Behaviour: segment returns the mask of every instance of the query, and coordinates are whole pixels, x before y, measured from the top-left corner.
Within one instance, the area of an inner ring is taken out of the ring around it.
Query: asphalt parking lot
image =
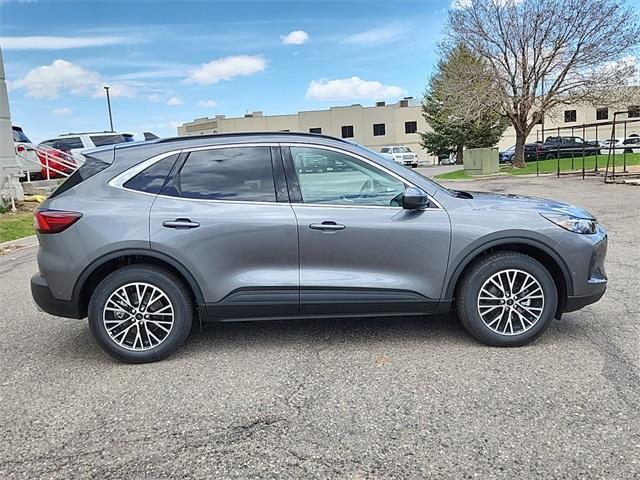
[[[36,269],[34,247],[0,255],[0,478],[158,478],[186,476],[228,478],[489,478],[628,478],[640,476],[640,187],[603,184],[601,180],[510,178],[446,184],[469,190],[485,190],[551,197],[587,206],[608,229],[610,237],[608,260],[609,289],[602,301],[555,323],[537,343],[520,349],[489,348],[472,341],[454,317],[441,317],[214,324],[195,329],[184,347],[167,361],[146,365],[124,365],[113,360],[95,344],[84,321],[58,319],[37,311],[31,299],[27,282]]]

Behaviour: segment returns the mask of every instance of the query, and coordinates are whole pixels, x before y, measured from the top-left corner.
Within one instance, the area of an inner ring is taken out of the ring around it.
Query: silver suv
[[[183,343],[194,322],[289,318],[420,315],[455,310],[468,332],[489,346],[522,346],[539,337],[555,318],[596,301],[604,294],[607,282],[603,264],[607,246],[606,230],[584,209],[544,199],[449,190],[362,146],[330,137],[289,133],[263,133],[174,138],[106,147],[87,153],[87,162],[36,211],[40,271],[31,280],[33,297],[42,310],[57,316],[88,319],[91,331],[100,345],[113,356],[126,362],[149,362],[167,357]],[[340,168],[307,169],[309,157]]]

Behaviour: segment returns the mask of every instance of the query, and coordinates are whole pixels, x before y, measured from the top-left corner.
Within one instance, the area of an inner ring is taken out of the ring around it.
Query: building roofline
[[[183,141],[209,139],[247,137],[262,137],[266,136],[273,137],[291,137],[324,139],[342,142],[352,144],[348,140],[328,135],[302,132],[287,132],[273,131],[255,132],[235,132],[195,135],[187,135],[163,138],[153,142],[158,143],[166,143]]]

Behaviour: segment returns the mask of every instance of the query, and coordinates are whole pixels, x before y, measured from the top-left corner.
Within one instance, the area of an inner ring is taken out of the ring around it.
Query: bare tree
[[[545,112],[560,104],[583,102],[610,104],[625,101],[630,90],[623,88],[634,80],[636,69],[633,49],[640,43],[640,28],[636,12],[621,1],[611,0],[458,0],[449,13],[448,24],[449,39],[452,43],[464,45],[489,64],[491,75],[490,83],[504,113],[510,121],[516,134],[515,166],[524,166],[524,144],[533,127],[544,118]],[[477,88],[458,90],[460,97],[471,105],[477,102]]]

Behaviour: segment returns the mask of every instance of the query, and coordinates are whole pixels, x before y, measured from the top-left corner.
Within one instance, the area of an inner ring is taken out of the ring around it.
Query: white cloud
[[[282,44],[287,45],[300,45],[305,43],[309,40],[309,36],[307,32],[300,30],[296,30],[291,32],[286,35],[281,36]]]
[[[343,43],[357,45],[376,45],[390,42],[395,40],[407,30],[397,25],[388,25],[383,27],[369,30],[350,35],[343,40]]]
[[[10,90],[24,89],[29,96],[36,98],[58,98],[62,92],[68,92],[75,95],[99,97],[105,95],[104,89],[105,81],[98,72],[88,70],[76,64],[58,58],[50,64],[33,68],[23,77],[17,80],[8,82]],[[114,97],[130,97],[135,95],[135,89],[126,82],[115,82],[110,85],[110,95]]]
[[[328,79],[314,80],[310,83],[306,93],[306,98],[317,100],[339,100],[362,99],[378,100],[404,96],[406,92],[403,88],[391,85],[385,85],[378,81],[368,81],[355,76],[350,78],[329,80]]]
[[[163,101],[163,97],[161,95],[157,94],[152,94],[147,97],[149,101],[156,103],[162,102]]]
[[[461,9],[468,8],[472,5],[472,0],[452,0],[450,4],[450,8],[455,9]]]
[[[223,80],[229,80],[235,77],[251,75],[265,70],[267,62],[264,58],[260,56],[239,55],[220,58],[203,64],[198,68],[189,70],[185,82],[189,84],[207,85],[211,85]]]
[[[169,106],[179,106],[183,104],[183,101],[179,98],[174,96],[174,97],[169,98],[166,102],[166,105]]]
[[[197,104],[198,107],[203,108],[212,108],[217,106],[217,102],[216,102],[212,100],[200,100]]]
[[[84,37],[41,36],[18,36],[14,37],[0,37],[0,44],[4,50],[53,50],[92,47],[122,44],[128,41],[126,38],[118,36]]]
[[[51,110],[52,115],[65,116],[70,115],[73,111],[69,108],[67,107],[60,107],[62,108],[58,108]]]

